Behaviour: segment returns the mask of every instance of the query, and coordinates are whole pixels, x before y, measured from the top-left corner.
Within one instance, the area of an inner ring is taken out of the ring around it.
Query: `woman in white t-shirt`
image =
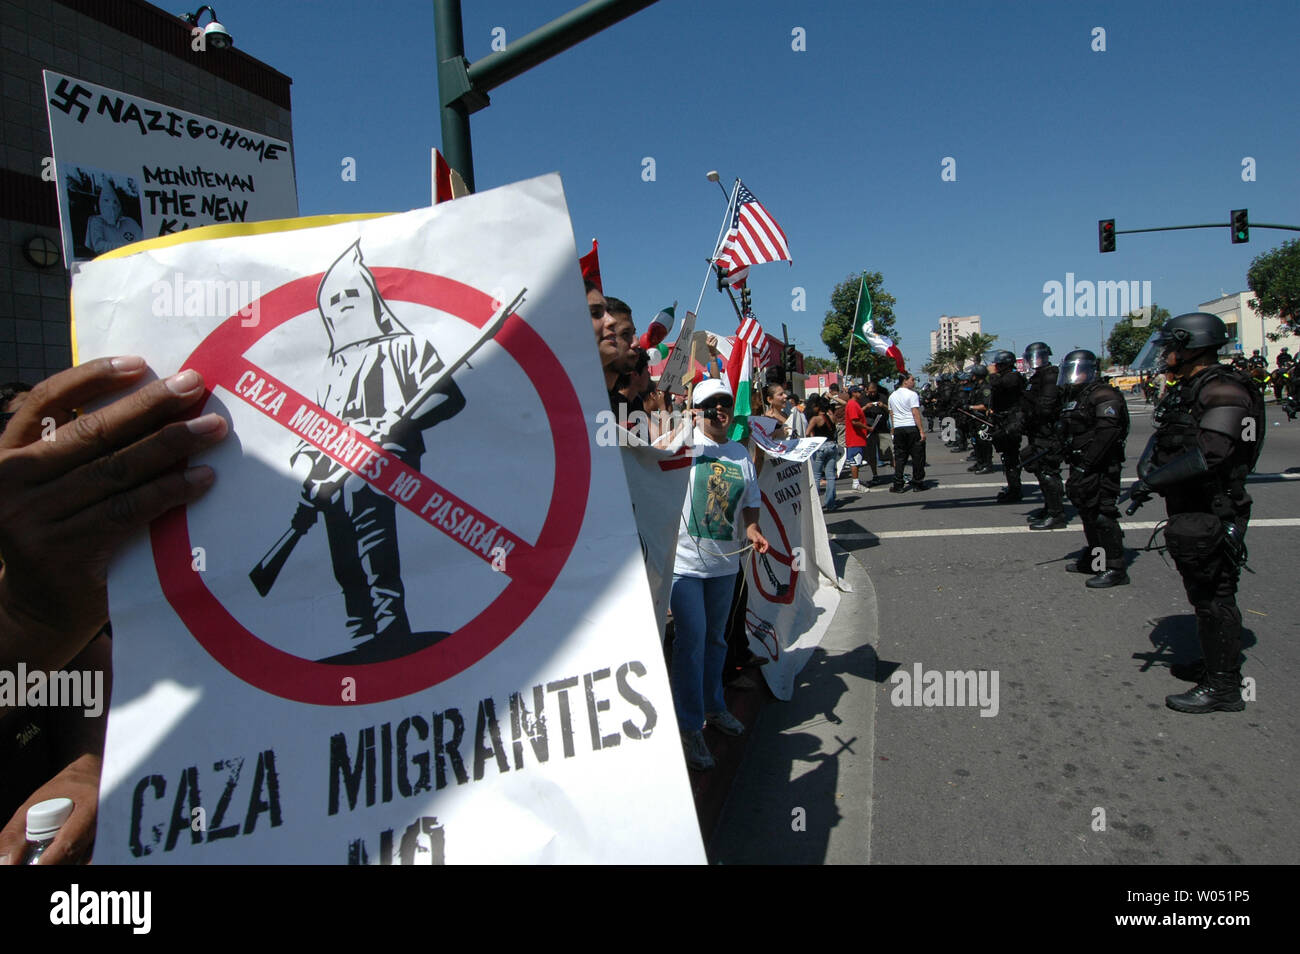
[[[696,416],[693,444],[695,453],[682,510],[676,551],[671,600],[675,631],[671,670],[674,703],[688,766],[703,770],[715,765],[701,732],[705,722],[727,735],[741,735],[744,725],[726,709],[721,676],[727,652],[726,629],[730,609],[745,539],[760,555],[770,548],[758,527],[761,497],[752,460],[744,446],[727,438],[735,399],[725,382],[709,378],[694,388],[693,400]]]

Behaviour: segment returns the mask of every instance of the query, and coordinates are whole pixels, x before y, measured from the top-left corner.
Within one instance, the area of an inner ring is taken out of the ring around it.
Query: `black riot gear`
[[[1208,350],[1216,350],[1230,340],[1226,324],[1216,315],[1200,312],[1195,312],[1178,316],[1167,322],[1153,337],[1156,346],[1167,356],[1171,351],[1183,352],[1184,358],[1170,370],[1177,371],[1185,365],[1188,359]]]
[[[1062,361],[1057,382],[1058,386],[1071,398],[1078,393],[1084,386],[1097,380],[1099,372],[1097,356],[1091,351],[1080,349],[1068,353]]]
[[[1020,501],[1022,494],[1020,471],[1020,442],[1025,429],[1025,417],[1022,403],[1025,390],[1025,381],[1022,375],[1014,369],[1014,356],[1009,352],[998,352],[993,356],[997,372],[988,377],[991,394],[990,410],[994,421],[992,440],[993,447],[1000,453],[1008,487],[998,495],[997,501],[1001,503]]]
[[[977,365],[972,369],[971,374],[974,378],[981,379],[988,377],[988,371],[986,367],[982,365]]]
[[[1087,581],[1089,588],[1103,588],[1128,583],[1123,552],[1123,538],[1116,501],[1120,490],[1120,479],[1129,425],[1127,406],[1122,395],[1108,384],[1093,379],[1064,402],[1061,420],[1070,472],[1065,492],[1077,508],[1084,527],[1087,549],[1071,571],[1097,574]],[[1065,365],[1078,354],[1096,361],[1091,352],[1073,352],[1063,361],[1062,378],[1066,376]],[[1105,572],[1093,561],[1098,550],[1104,552]],[[1078,358],[1080,368],[1087,360]]]
[[[1062,403],[1061,391],[1057,384],[1058,369],[1049,363],[1038,364],[1028,382],[1024,403],[1029,449],[1022,468],[1037,477],[1044,503],[1041,509],[1030,514],[1030,530],[1056,529],[1067,524],[1064,508],[1064,487],[1060,472],[1064,448],[1058,425]],[[1025,353],[1027,362],[1036,345],[1031,344]]]
[[[1156,334],[1158,343],[1166,349],[1173,347],[1183,350],[1198,350],[1206,348],[1217,348],[1227,343],[1230,339],[1226,325],[1218,316],[1208,313],[1196,312],[1181,315],[1169,320]]]
[[[1165,497],[1168,516],[1165,538],[1195,612],[1204,663],[1189,669],[1199,679],[1196,688],[1166,698],[1167,706],[1181,712],[1239,711],[1245,707],[1240,690],[1241,614],[1235,599],[1241,566],[1245,563],[1245,538],[1252,502],[1246,491],[1246,477],[1258,460],[1265,434],[1264,399],[1247,374],[1232,366],[1213,364],[1176,383],[1155,411],[1156,433],[1139,466],[1140,481],[1134,492],[1154,490]],[[1210,328],[1215,334],[1188,342],[1184,347],[1212,347],[1218,329]],[[1173,320],[1200,319],[1215,317],[1197,314]]]
[[[1027,369],[1034,371],[1048,364],[1053,352],[1045,342],[1034,342],[1026,347],[1023,356]]]

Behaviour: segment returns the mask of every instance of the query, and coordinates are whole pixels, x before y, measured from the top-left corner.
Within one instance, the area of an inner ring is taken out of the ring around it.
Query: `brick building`
[[[49,69],[292,143],[290,78],[234,48],[192,50],[191,28],[181,18],[140,0],[0,0],[0,243],[0,381],[21,380],[32,383],[70,366],[69,277],[60,249],[57,183],[42,175],[52,150],[41,70]],[[238,24],[229,25],[238,44]]]

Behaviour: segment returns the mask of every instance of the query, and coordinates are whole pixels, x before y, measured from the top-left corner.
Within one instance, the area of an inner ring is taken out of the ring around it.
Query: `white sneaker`
[[[855,479],[852,483],[852,490],[860,493],[863,489],[859,481]]]
[[[731,736],[741,736],[744,731],[744,724],[728,711],[724,711],[706,714],[706,723],[724,734]]]

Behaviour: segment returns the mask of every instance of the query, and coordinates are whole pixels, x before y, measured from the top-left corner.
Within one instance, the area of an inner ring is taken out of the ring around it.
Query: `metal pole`
[[[653,4],[657,0],[589,0],[589,1],[507,45],[506,49],[490,54],[469,67],[469,78],[473,86],[482,91],[487,92],[612,25]]]
[[[861,296],[865,281],[865,277],[860,277],[860,285],[853,316],[850,323],[850,338],[848,351],[846,357],[845,373],[844,376],[847,379],[852,350],[856,329],[856,323],[857,315],[860,305]]]
[[[463,30],[460,0],[433,0],[435,23],[435,42],[440,98],[444,103],[440,110],[442,150],[450,167],[460,173],[470,193],[475,191],[471,135],[468,107],[462,99],[447,103],[454,86],[454,76],[465,69]]]
[[[703,298],[709,279],[714,267],[714,261],[719,247],[730,223],[732,215],[732,209],[740,180],[737,179],[723,219],[713,252],[708,261],[705,278],[700,291],[694,314],[698,317]]]

